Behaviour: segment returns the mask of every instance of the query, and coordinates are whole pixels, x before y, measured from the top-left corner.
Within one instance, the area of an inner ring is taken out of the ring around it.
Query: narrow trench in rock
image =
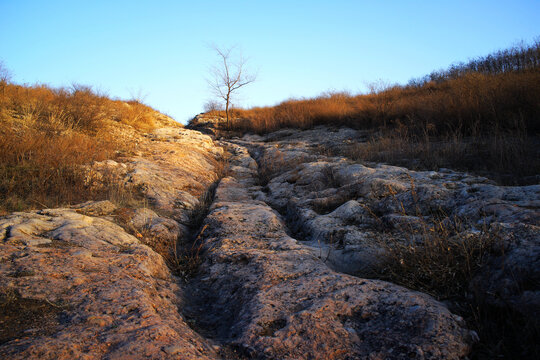
[[[261,160],[264,153],[264,150],[262,146],[253,145],[249,146],[247,145],[243,145],[248,151],[250,156],[256,161],[257,165],[257,170],[259,183],[261,186],[261,190],[267,197],[269,193],[268,185],[264,183],[261,172],[261,168],[263,165]],[[286,226],[286,231],[288,235],[295,239],[302,239],[304,235],[301,231],[298,231],[296,226],[292,226],[291,217],[288,207],[281,208],[274,206],[266,201],[264,202],[280,215],[281,219],[285,222]]]
[[[184,279],[184,302],[181,311],[188,325],[197,333],[212,343],[222,359],[250,359],[259,358],[260,354],[256,353],[251,349],[230,341],[235,337],[243,330],[234,328],[236,317],[243,309],[244,305],[241,301],[223,301],[222,295],[213,288],[213,284],[208,282],[206,277],[199,272],[199,267],[206,259],[206,252],[204,236],[213,230],[205,221],[208,216],[221,180],[229,175],[225,170],[224,176],[213,184],[203,196],[200,208],[193,214],[190,238],[184,244],[184,249],[193,259],[195,265]],[[242,280],[229,279],[229,284],[231,288],[231,293],[238,295],[244,292],[241,285]]]
[[[317,248],[307,245],[306,240],[305,240],[308,236],[303,229],[302,224],[299,222],[298,215],[289,203],[283,207],[276,206],[270,202],[266,201],[265,202],[268,206],[278,213],[285,224],[285,230],[290,237],[298,241],[303,246],[310,249],[316,257],[320,259],[334,271],[346,273],[350,275],[354,275],[333,266],[327,262],[328,256],[332,250],[333,244],[328,244],[324,242],[320,242],[316,244]],[[261,174],[261,167],[264,166],[262,159],[264,155],[264,150],[262,146],[252,145],[244,145],[248,151],[250,156],[257,162],[257,169],[259,176],[259,181],[262,187],[261,191],[267,196],[271,193],[267,184],[265,184]]]
[[[201,252],[202,244],[199,236],[202,224],[208,213],[211,205],[214,199],[215,193],[221,179],[221,177],[211,184],[199,198],[198,205],[189,212],[190,221],[188,234],[178,239],[174,251],[174,259],[171,268],[174,274],[181,277],[185,283],[195,274],[202,260],[202,256]]]
[[[204,259],[197,274],[184,287],[184,303],[181,312],[193,330],[214,344],[219,356],[228,359],[242,359],[265,358],[266,353],[271,354],[269,358],[285,358],[280,356],[281,345],[298,358],[297,346],[287,345],[288,333],[299,327],[297,339],[300,346],[305,346],[315,336],[334,336],[351,321],[363,323],[353,331],[364,331],[363,322],[354,315],[336,323],[335,316],[319,313],[324,303],[314,299],[321,297],[327,301],[337,301],[345,286],[347,293],[341,304],[353,312],[336,310],[336,314],[355,314],[356,309],[369,307],[375,302],[394,307],[396,302],[386,296],[394,297],[397,288],[388,283],[363,281],[330,270],[328,264],[317,260],[308,251],[306,243],[289,238],[286,234],[285,220],[292,221],[287,215],[281,217],[270,204],[257,180],[258,175],[253,152],[248,155],[246,144],[236,144],[231,150],[235,157],[231,169],[232,176],[222,181],[217,191],[219,204],[214,205],[203,226],[204,232],[200,237],[206,251],[201,255]],[[342,344],[333,340],[329,348],[320,350],[325,358],[329,358],[331,353],[342,346],[356,359],[363,350],[358,344],[370,346],[370,342],[359,342],[356,337],[346,338]],[[377,305],[377,321],[370,323],[369,328],[387,327],[396,320],[382,309],[385,305]],[[302,322],[303,316],[318,316],[320,329]],[[319,288],[319,275],[335,283],[335,288]],[[404,317],[410,317],[409,330],[414,331],[419,328],[413,315],[405,312]],[[394,341],[402,342],[408,335],[399,326],[399,339]],[[369,336],[381,341],[379,333],[370,332]],[[298,298],[309,299],[299,309]],[[379,293],[379,287],[390,289],[388,293]],[[365,303],[363,296],[370,296],[371,302]],[[439,308],[440,304],[430,301],[431,306]],[[403,290],[409,296],[416,298],[416,294],[410,294]],[[288,299],[290,293],[294,299]]]

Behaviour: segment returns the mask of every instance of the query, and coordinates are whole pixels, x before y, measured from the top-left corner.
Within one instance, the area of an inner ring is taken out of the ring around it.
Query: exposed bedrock
[[[70,209],[56,209],[24,213],[17,213],[0,220],[0,286],[2,293],[1,305],[14,321],[2,325],[2,342],[0,346],[0,357],[7,359],[124,359],[133,358],[178,359],[180,352],[182,359],[196,359],[215,358],[212,347],[188,326],[177,309],[181,305],[182,293],[177,279],[172,276],[162,257],[118,226],[108,220],[87,216]]]
[[[212,359],[219,358],[212,344],[191,329],[181,313],[184,296],[179,278],[173,276],[162,256],[156,250],[164,253],[173,252],[178,241],[187,239],[190,213],[198,204],[198,198],[216,178],[216,160],[224,151],[207,136],[178,127],[158,128],[144,137],[134,134],[137,152],[135,156],[101,162],[88,167],[88,173],[92,181],[98,181],[111,173],[140,190],[153,208],[119,208],[109,201],[90,202],[66,208],[15,213],[0,219],[0,359]]]
[[[469,351],[474,335],[464,328],[462,319],[450,313],[446,307],[429,296],[382,281],[366,280],[333,271],[311,252],[287,234],[285,225],[278,214],[265,203],[257,199],[261,194],[257,181],[256,165],[243,147],[233,145],[231,151],[237,155],[233,158],[232,176],[223,179],[216,191],[215,201],[205,222],[200,237],[204,243],[205,259],[196,278],[186,292],[190,297],[186,311],[202,334],[225,344],[250,358],[287,359],[400,359],[411,357],[421,359],[456,359],[464,357]]]
[[[497,240],[497,248],[472,282],[470,291],[482,293],[485,300],[495,305],[505,305],[532,318],[540,316],[540,185],[520,186],[499,186],[486,178],[445,169],[434,171],[413,171],[406,168],[381,164],[359,164],[344,158],[321,153],[320,148],[345,146],[355,141],[363,141],[362,133],[349,129],[332,130],[322,127],[307,131],[285,130],[262,137],[248,136],[235,142],[246,146],[269,175],[264,180],[268,182],[265,193],[259,197],[283,214],[291,231],[336,270],[359,275],[369,273],[381,266],[381,243],[399,241],[416,246],[422,244],[435,224],[446,228],[455,241],[488,233]]]

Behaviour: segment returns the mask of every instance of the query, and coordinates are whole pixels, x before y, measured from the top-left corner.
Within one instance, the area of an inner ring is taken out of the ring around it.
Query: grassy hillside
[[[237,110],[236,114],[239,119],[234,125],[236,129],[260,132],[267,132],[286,127],[295,127],[306,128],[319,124],[339,124],[357,128],[371,128],[383,126],[397,126],[404,125],[417,132],[428,130],[443,133],[450,131],[458,131],[464,134],[474,134],[478,131],[492,131],[494,126],[503,129],[512,129],[518,126],[526,127],[530,131],[540,132],[540,41],[530,46],[517,47],[497,52],[465,64],[452,65],[448,70],[436,71],[420,79],[414,79],[404,86],[372,86],[372,91],[368,94],[354,96],[346,93],[329,93],[313,99],[287,100],[274,107],[253,108],[248,110]]]
[[[360,159],[395,163],[404,158],[416,158],[424,168],[450,167],[496,173],[503,183],[525,183],[538,181],[530,176],[540,175],[540,164],[538,150],[538,135],[540,131],[540,41],[528,46],[523,45],[500,51],[481,58],[454,65],[446,70],[436,71],[420,79],[413,79],[406,85],[382,86],[376,84],[368,94],[354,95],[343,93],[328,93],[313,99],[287,100],[275,106],[236,110],[232,131],[265,133],[286,127],[307,128],[317,125],[343,125],[359,129],[376,130],[369,144],[345,151]]]
[[[111,159],[128,150],[130,145],[122,139],[119,132],[122,127],[139,131],[150,131],[154,126],[154,109],[134,101],[128,102],[114,100],[94,92],[89,87],[79,86],[56,89],[41,85],[35,86],[23,86],[10,83],[5,76],[0,82],[0,212],[39,207],[48,207],[108,196],[103,188],[99,192],[88,185],[83,165],[106,159]]]

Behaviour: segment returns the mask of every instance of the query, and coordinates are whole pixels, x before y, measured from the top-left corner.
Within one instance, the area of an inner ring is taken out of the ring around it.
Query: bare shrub
[[[447,218],[430,222],[421,219],[417,227],[411,227],[404,238],[399,238],[392,236],[386,236],[381,239],[380,244],[384,249],[383,255],[385,266],[381,272],[380,277],[410,288],[418,290],[432,295],[439,299],[446,299],[465,294],[470,280],[485,263],[490,255],[501,250],[502,242],[499,236],[485,229],[475,232],[468,232],[458,218],[452,219]]]
[[[388,191],[401,210],[400,215],[417,220],[400,227],[398,231],[382,228],[380,236],[375,238],[376,245],[383,249],[378,255],[382,265],[363,276],[385,280],[429,294],[446,303],[453,312],[463,316],[467,323],[468,327],[478,332],[480,341],[475,346],[471,355],[474,359],[512,358],[517,354],[522,358],[537,358],[540,350],[536,342],[540,329],[537,319],[528,318],[509,306],[496,306],[486,301],[487,294],[471,289],[471,281],[489,262],[494,257],[505,257],[506,242],[498,228],[486,225],[471,224],[466,219],[448,216],[441,211],[428,217],[421,214],[418,205],[410,207],[408,212],[403,204],[397,199],[396,192],[389,186]],[[411,178],[411,197],[417,199],[414,183]],[[385,225],[384,219],[379,219],[380,225]]]

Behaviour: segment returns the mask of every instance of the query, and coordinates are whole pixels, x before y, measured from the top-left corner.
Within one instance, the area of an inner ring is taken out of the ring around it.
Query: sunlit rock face
[[[20,359],[55,359],[138,358],[142,357],[166,358],[165,350],[173,346],[180,348],[184,358],[194,359],[207,358],[211,351],[201,338],[189,328],[178,311],[181,301],[181,292],[176,280],[171,274],[162,257],[111,221],[81,214],[71,209],[54,209],[27,213],[18,213],[0,220],[1,242],[0,287],[3,293],[2,305],[16,313],[13,323],[4,325],[11,327],[10,334],[3,334],[0,352],[3,358]],[[37,304],[27,303],[30,298]]]
[[[173,252],[176,244],[186,240],[189,234],[190,213],[198,204],[200,195],[217,179],[216,164],[223,152],[208,136],[175,125],[163,118],[163,127],[143,136],[126,128],[118,129],[122,138],[131,138],[134,154],[93,164],[87,168],[91,180],[97,184],[113,174],[119,186],[125,184],[141,194],[145,199],[134,205],[116,205],[109,201],[92,201],[67,208],[52,209],[12,214],[0,219],[0,293],[2,329],[0,333],[0,358],[13,359],[94,359],[109,358],[196,359],[217,358],[214,346],[190,328],[181,313],[183,298],[180,279],[172,275],[163,257],[144,243],[154,246],[158,244],[163,252]]]

